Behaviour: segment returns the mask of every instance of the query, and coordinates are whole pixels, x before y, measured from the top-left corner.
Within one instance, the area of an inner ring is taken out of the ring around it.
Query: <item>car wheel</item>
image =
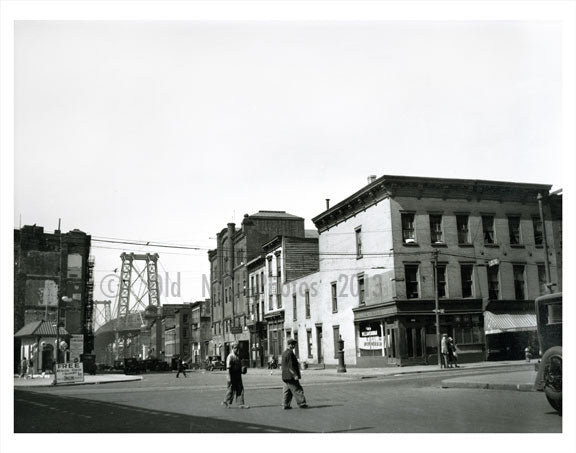
[[[562,412],[562,347],[556,346],[547,350],[542,358],[541,362],[544,367],[544,372],[543,376],[544,380],[544,391],[550,405],[561,414]]]

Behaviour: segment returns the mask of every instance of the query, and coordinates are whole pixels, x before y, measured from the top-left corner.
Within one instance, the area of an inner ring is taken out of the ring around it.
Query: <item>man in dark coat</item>
[[[299,407],[304,408],[308,408],[302,387],[300,384],[301,375],[298,361],[294,353],[294,349],[297,343],[295,339],[288,339],[288,347],[282,355],[282,360],[281,364],[282,370],[282,379],[284,383],[283,390],[283,409],[291,409],[291,405],[292,397],[294,396]]]

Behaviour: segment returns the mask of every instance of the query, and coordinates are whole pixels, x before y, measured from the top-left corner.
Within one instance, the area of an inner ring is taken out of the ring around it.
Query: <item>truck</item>
[[[535,382],[535,390],[544,392],[549,403],[559,414],[562,414],[562,293],[554,293],[538,297],[535,301],[535,307],[537,326],[537,333],[541,358],[537,366],[537,374]]]

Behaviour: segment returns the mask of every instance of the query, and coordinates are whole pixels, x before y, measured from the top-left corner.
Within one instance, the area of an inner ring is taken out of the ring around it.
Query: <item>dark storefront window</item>
[[[454,329],[453,336],[456,344],[479,344],[483,343],[482,334],[481,315],[458,315],[453,317]]]

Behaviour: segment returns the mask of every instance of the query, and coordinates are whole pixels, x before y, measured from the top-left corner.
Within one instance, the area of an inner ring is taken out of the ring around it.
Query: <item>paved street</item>
[[[245,376],[246,400],[251,409],[226,409],[220,405],[224,392],[225,374],[221,372],[210,373],[192,372],[189,377],[176,379],[174,374],[145,375],[142,381],[65,387],[39,387],[15,390],[15,432],[120,432],[211,433],[216,432],[259,433],[301,432],[334,433],[350,432],[365,433],[561,433],[562,419],[550,407],[541,393],[524,391],[442,388],[442,381],[449,377],[479,375],[483,373],[511,373],[511,369],[503,367],[496,370],[453,370],[431,373],[381,376],[373,379],[359,379],[353,376],[324,375],[307,381],[305,372],[303,383],[310,408],[287,411],[281,409],[281,382],[278,375],[264,372]]]

